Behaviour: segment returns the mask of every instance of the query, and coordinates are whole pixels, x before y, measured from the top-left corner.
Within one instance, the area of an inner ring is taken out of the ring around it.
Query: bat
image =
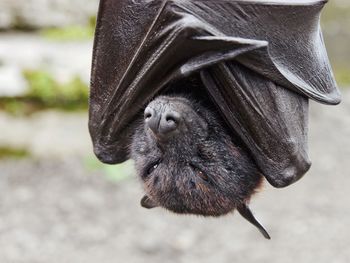
[[[222,120],[213,112],[209,109],[208,104],[202,105],[193,100],[182,96],[159,96],[145,108],[143,120],[136,129],[131,146],[131,157],[135,162],[138,174],[147,194],[141,199],[141,205],[146,208],[163,207],[178,214],[192,214],[206,216],[218,216],[225,215],[237,209],[240,214],[259,229],[266,239],[270,239],[269,235],[260,223],[254,217],[248,206],[251,197],[261,185],[263,177],[248,151],[236,136],[230,135]]]
[[[93,55],[89,115],[89,128],[96,156],[103,162],[113,164],[123,162],[130,157],[129,148],[140,117],[151,100],[169,91],[180,90],[197,98],[203,98],[212,101],[228,129],[228,134],[241,140],[261,173],[273,187],[285,187],[297,181],[309,170],[311,163],[308,156],[307,134],[308,130],[308,99],[331,105],[339,104],[341,99],[328,59],[319,22],[322,9],[327,1],[319,0],[125,0],[100,0]]]
[[[191,82],[187,85],[190,92],[204,93],[213,100],[230,129],[238,133],[251,152],[255,161],[265,177],[274,187],[284,187],[298,180],[311,167],[307,152],[308,98],[327,104],[339,104],[340,95],[335,83],[324,45],[319,23],[321,11],[326,1],[310,0],[285,1],[195,0],[152,1],[146,0],[101,0],[97,23],[92,68],[89,127],[96,155],[105,163],[118,163],[128,159],[128,147],[136,118],[151,99],[178,81],[185,81],[191,76],[198,79],[201,85],[191,87]]]

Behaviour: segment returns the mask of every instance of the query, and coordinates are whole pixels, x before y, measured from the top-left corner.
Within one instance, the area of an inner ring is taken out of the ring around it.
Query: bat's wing
[[[325,1],[309,0],[271,1],[253,0],[164,0],[101,0],[97,26],[93,60],[90,105],[90,130],[96,155],[103,161],[109,163],[117,163],[128,159],[128,147],[137,115],[150,100],[170,83],[187,77],[194,73],[199,73],[203,84],[231,128],[236,131],[250,149],[259,167],[271,184],[277,187],[283,187],[297,180],[309,169],[310,165],[307,154],[307,136],[308,98],[327,104],[336,104],[340,102],[340,97],[330,68],[319,25],[320,13]]]

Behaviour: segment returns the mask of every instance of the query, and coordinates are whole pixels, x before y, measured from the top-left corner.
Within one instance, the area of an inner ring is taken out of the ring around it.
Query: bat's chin
[[[163,207],[166,208],[168,210],[177,214],[185,214],[202,216],[207,217],[218,217],[226,215],[232,212],[236,208],[231,208],[224,210],[221,209],[220,211],[213,209],[212,207],[210,208],[200,210],[194,209],[183,209],[175,207]]]
[[[164,193],[166,192],[159,193],[153,192],[152,195],[147,195],[147,198],[142,199],[148,201],[148,203],[141,203],[143,207],[148,208],[161,207],[166,209],[177,214],[189,214],[202,216],[209,217],[217,217],[225,215],[231,212],[236,208],[236,203],[223,196],[215,198],[212,196],[205,196],[201,197],[195,194],[190,194],[190,190],[186,196],[174,196],[170,193]]]
[[[201,203],[197,203],[199,204],[192,203],[190,208],[183,204],[178,204],[181,206],[164,206],[166,209],[178,214],[186,214],[197,215],[207,217],[217,217],[226,215],[231,212],[235,209],[235,206],[231,204],[226,207],[224,207],[221,205],[218,206],[208,205]]]

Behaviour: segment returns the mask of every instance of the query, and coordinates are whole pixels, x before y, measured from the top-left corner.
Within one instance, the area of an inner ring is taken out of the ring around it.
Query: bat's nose
[[[171,109],[163,108],[163,112],[161,109],[157,109],[152,107],[147,107],[145,110],[144,115],[145,121],[149,128],[157,135],[163,136],[171,134],[171,132],[175,131],[177,129],[180,122],[181,117],[179,113]]]

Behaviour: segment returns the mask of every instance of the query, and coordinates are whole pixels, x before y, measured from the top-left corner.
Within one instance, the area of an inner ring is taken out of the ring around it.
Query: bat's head
[[[217,216],[229,213],[241,204],[246,202],[260,183],[261,177],[254,163],[243,148],[234,144],[217,118],[208,108],[183,97],[160,96],[153,101],[145,109],[143,122],[135,133],[132,145],[131,156],[135,161],[138,172],[145,189],[146,195],[141,202],[143,206],[148,208],[160,206],[177,213],[187,213],[208,216]]]

